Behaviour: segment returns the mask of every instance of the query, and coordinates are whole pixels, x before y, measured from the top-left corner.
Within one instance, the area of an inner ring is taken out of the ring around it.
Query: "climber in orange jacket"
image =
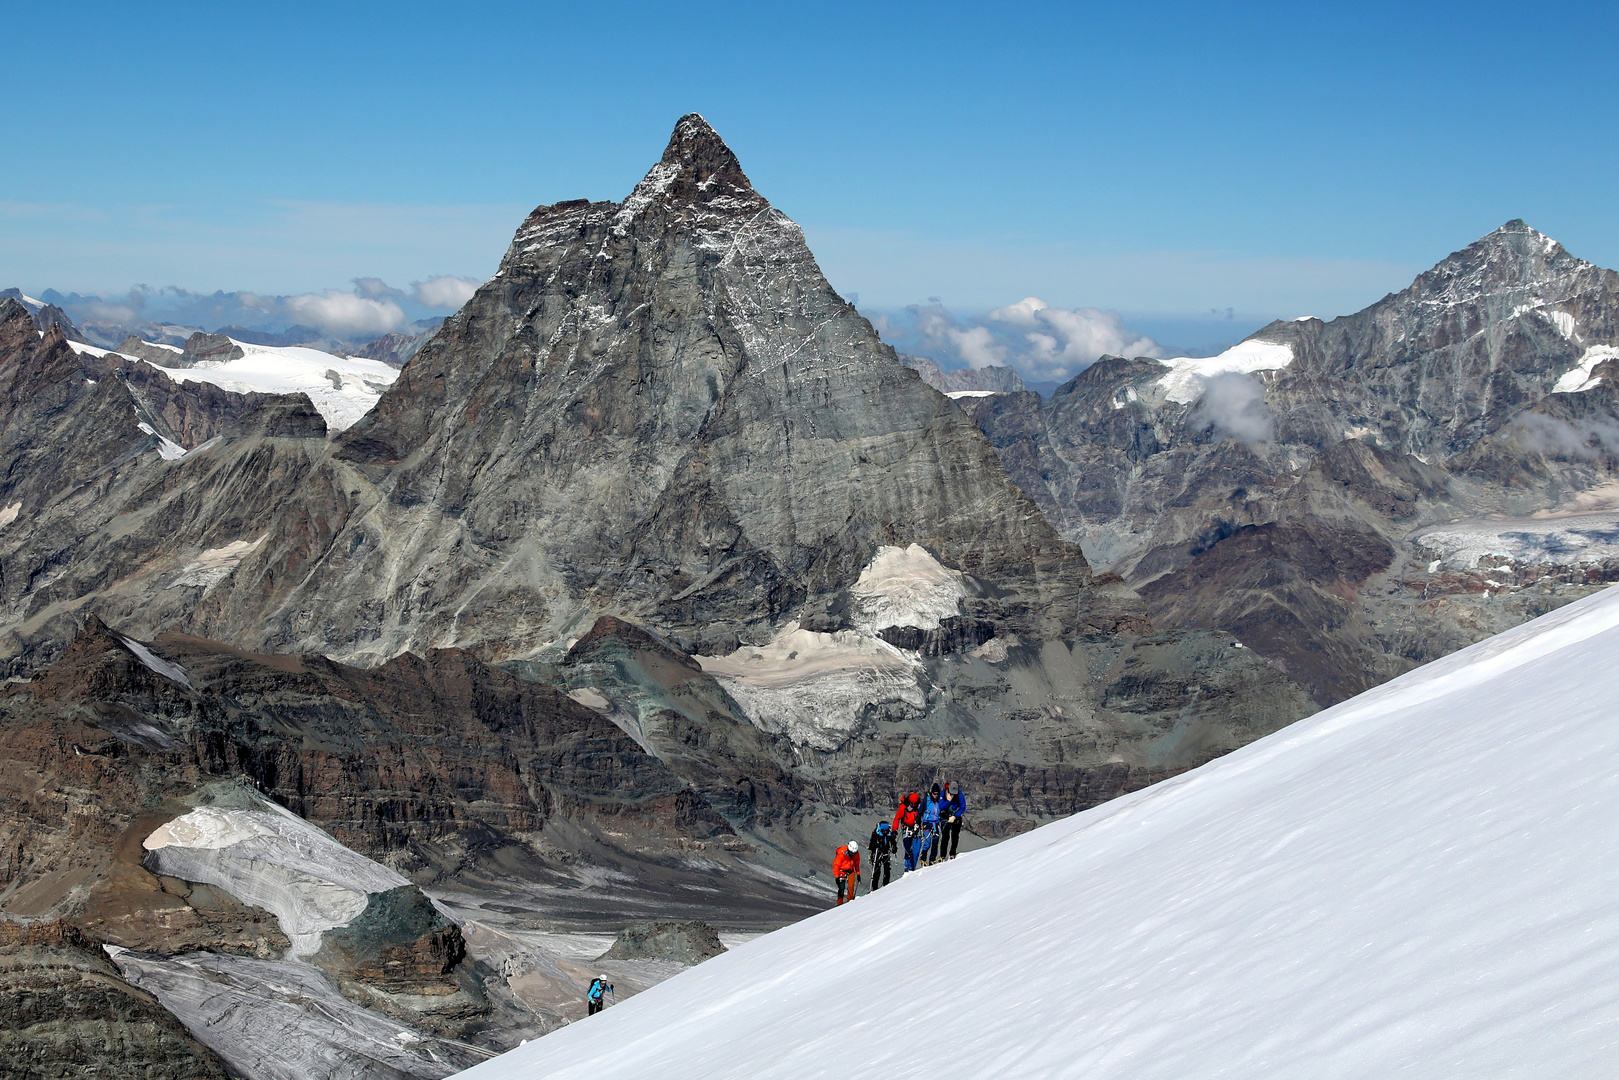
[[[852,840],[848,844],[836,850],[832,872],[838,887],[837,905],[841,906],[845,901],[854,899],[860,876],[860,857],[858,843]]]

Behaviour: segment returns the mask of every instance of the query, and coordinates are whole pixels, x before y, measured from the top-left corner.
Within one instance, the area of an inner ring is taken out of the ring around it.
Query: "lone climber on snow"
[[[601,1011],[605,1006],[605,995],[613,992],[613,987],[606,974],[602,974],[593,980],[587,994],[587,1016]]]

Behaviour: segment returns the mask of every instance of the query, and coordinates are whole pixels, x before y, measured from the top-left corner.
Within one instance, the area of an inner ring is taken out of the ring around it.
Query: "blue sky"
[[[78,4],[50,10],[7,4],[7,25],[29,28],[0,71],[0,91],[10,106],[0,176],[0,284],[113,294],[136,283],[283,294],[347,288],[354,277],[378,277],[399,288],[445,274],[479,279],[492,271],[516,223],[532,205],[577,197],[620,199],[656,158],[679,114],[700,110],[732,145],[761,192],[802,224],[832,283],[876,315],[936,301],[958,321],[1036,295],[1056,310],[1102,308],[1172,349],[1236,337],[1273,316],[1341,314],[1363,306],[1507,219],[1520,216],[1594,262],[1619,266],[1616,16],[1608,5],[1396,4],[709,4]]]

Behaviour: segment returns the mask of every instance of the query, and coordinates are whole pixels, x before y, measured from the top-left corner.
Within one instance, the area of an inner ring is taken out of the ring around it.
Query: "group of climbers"
[[[903,849],[903,871],[911,871],[956,857],[966,806],[965,795],[951,782],[932,785],[926,798],[914,791],[901,800],[892,821],[879,821],[868,840],[872,874],[870,892],[892,883],[892,857]],[[832,874],[837,884],[837,905],[854,898],[861,875],[861,856],[858,842],[852,840],[836,850]]]

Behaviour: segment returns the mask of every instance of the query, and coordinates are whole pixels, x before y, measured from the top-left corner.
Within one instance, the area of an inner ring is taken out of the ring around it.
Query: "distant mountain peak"
[[[769,205],[754,189],[735,155],[718,134],[700,115],[693,113],[682,117],[677,123],[663,155],[625,200],[614,221],[615,228],[621,230],[650,206],[660,205],[681,214],[681,207],[697,207],[724,212],[754,212]]]
[[[676,125],[659,164],[665,166],[679,166],[684,181],[706,191],[716,180],[729,187],[753,191],[752,186],[735,155],[716,131],[700,114],[692,113],[681,118]]]

